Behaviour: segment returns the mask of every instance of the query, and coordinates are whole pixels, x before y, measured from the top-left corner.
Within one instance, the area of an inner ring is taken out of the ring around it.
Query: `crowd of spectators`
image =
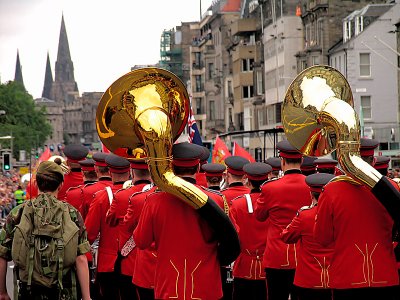
[[[10,172],[0,173],[0,222],[2,223],[10,211],[16,204],[14,192],[17,190],[20,185],[20,175],[17,171],[13,170]]]

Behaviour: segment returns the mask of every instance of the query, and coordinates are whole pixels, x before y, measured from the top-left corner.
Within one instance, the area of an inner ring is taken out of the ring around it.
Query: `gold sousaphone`
[[[172,170],[171,161],[172,146],[183,130],[187,122],[190,104],[187,92],[183,84],[177,76],[166,70],[155,68],[143,68],[127,73],[115,81],[107,90],[102,97],[97,109],[96,120],[96,126],[99,137],[105,146],[113,153],[128,159],[134,159],[134,149],[140,148],[145,151],[148,161],[150,172],[155,183],[160,189],[175,195],[195,208],[201,208],[207,201],[208,196],[196,187],[175,175]]]
[[[338,71],[331,67],[318,65],[304,70],[295,78],[287,90],[282,109],[282,122],[287,139],[295,147],[304,154],[310,156],[321,156],[326,155],[337,149],[337,158],[340,165],[347,176],[339,177],[334,180],[345,180],[357,184],[364,184],[371,188],[376,197],[382,202],[395,220],[400,219],[400,195],[386,177],[382,175],[360,157],[360,126],[358,117],[353,108],[353,98],[350,86],[344,76]]]

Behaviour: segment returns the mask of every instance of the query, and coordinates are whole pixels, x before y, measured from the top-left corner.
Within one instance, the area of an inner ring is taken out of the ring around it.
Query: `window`
[[[253,58],[248,58],[246,59],[242,59],[242,72],[246,72],[251,71],[253,70],[253,66],[254,60]]]
[[[263,92],[263,84],[262,71],[260,70],[259,69],[256,73],[256,83],[257,95],[261,95],[265,94]]]
[[[201,75],[195,75],[195,84],[196,84],[195,88],[195,92],[201,92],[202,90],[202,88]]]
[[[253,86],[243,86],[242,89],[242,93],[243,91],[242,97],[243,99],[252,98],[253,96]]]
[[[208,63],[208,79],[212,79],[214,76],[215,71],[214,70],[214,64],[212,63]]]
[[[200,67],[201,65],[201,54],[202,53],[198,52],[193,53],[195,54],[195,62],[194,62],[196,67]]]
[[[271,106],[267,106],[267,124],[274,124],[275,122],[275,106],[273,105],[269,105]]]
[[[211,121],[215,120],[215,102],[214,100],[210,100],[209,103],[209,120]]]
[[[228,97],[233,96],[232,82],[233,81],[229,80],[227,82],[228,96],[230,96]]]
[[[360,76],[363,77],[370,77],[371,75],[370,55],[370,54],[371,53],[360,53]]]
[[[318,19],[317,22],[317,44],[321,46],[323,46],[323,19]]]
[[[196,108],[196,114],[201,114],[203,113],[202,106],[202,98],[195,98]]]
[[[371,119],[372,117],[371,100],[371,96],[361,96],[361,105],[363,117],[365,119]]]
[[[358,16],[357,18],[356,16],[355,23],[355,35],[357,35],[363,31],[363,16]]]
[[[265,109],[262,109],[258,110],[258,118],[259,126],[262,126],[267,125],[267,110]]]
[[[318,56],[312,56],[311,58],[312,62],[311,62],[313,66],[315,65],[319,65],[320,63],[320,57]],[[336,66],[336,57],[335,59],[335,68]]]
[[[244,110],[244,130],[249,130],[253,129],[251,127],[252,111],[250,107],[245,107]]]

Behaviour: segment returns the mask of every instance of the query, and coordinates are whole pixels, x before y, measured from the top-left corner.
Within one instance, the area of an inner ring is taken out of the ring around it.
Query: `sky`
[[[47,54],[49,52],[52,71],[54,75],[62,13],[65,22],[75,77],[80,92],[104,92],[114,81],[127,72],[135,65],[152,64],[157,63],[160,58],[160,37],[163,30],[173,28],[183,22],[200,20],[200,1],[203,13],[211,4],[213,0],[116,0],[111,1],[99,0],[0,0],[0,82],[4,83],[14,79],[17,51],[19,50],[20,59],[25,87],[30,94],[35,98],[41,97],[44,82]]]

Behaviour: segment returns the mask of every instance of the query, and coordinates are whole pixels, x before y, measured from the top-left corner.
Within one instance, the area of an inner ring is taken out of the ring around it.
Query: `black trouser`
[[[103,300],[119,300],[120,298],[119,288],[118,281],[118,274],[114,272],[98,272],[97,275],[96,279],[98,283],[100,290],[100,299]]]
[[[230,267],[226,267],[224,266],[220,268],[221,274],[221,278],[223,294],[223,298],[221,299],[228,300],[232,300],[233,286],[232,276],[232,271]]]
[[[121,300],[137,300],[138,298],[136,286],[132,283],[132,276],[131,276],[120,274],[119,276],[119,280],[120,292]]]
[[[20,282],[19,285],[18,296],[18,300],[74,300],[75,298],[72,288],[66,288],[62,291],[56,287],[52,288],[48,288],[43,286],[36,285],[32,285],[28,288],[25,283]],[[78,299],[81,299],[80,294],[76,290]]]
[[[333,290],[333,300],[398,300],[397,291],[399,287],[397,286],[393,286],[389,287],[369,288],[340,289]]]
[[[265,280],[249,280],[235,277],[233,284],[233,300],[244,300],[242,299],[251,300],[266,300],[266,287]]]
[[[297,299],[292,299],[295,300],[331,300],[332,298],[332,290],[330,289],[320,289],[304,288],[296,286],[295,287],[297,294]]]
[[[297,299],[297,296],[294,287],[293,283],[295,271],[295,269],[281,269],[265,268],[266,275],[267,295],[267,300],[288,300],[289,294],[290,294],[292,300]]]
[[[138,296],[139,294],[139,300],[154,300],[154,289],[150,289],[137,286]]]

